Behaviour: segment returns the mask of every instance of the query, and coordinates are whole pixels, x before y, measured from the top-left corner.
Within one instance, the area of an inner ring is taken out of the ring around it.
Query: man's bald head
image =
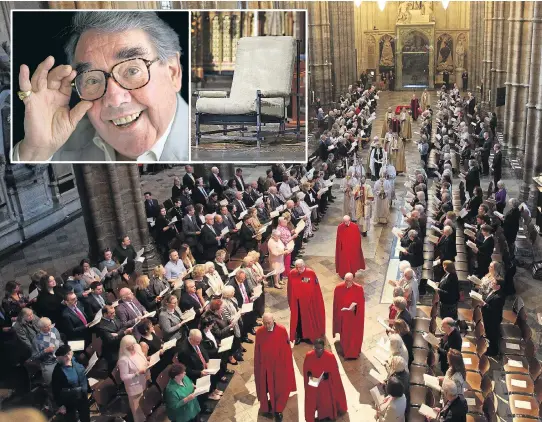
[[[343,221],[347,226],[349,225],[351,220],[350,216],[346,215],[344,216],[343,217]]]
[[[122,288],[119,292],[121,299],[125,301],[127,300],[130,301],[133,296],[133,295],[132,291],[128,288]]]
[[[262,316],[262,321],[263,325],[268,331],[272,331],[275,323],[273,314],[268,312]]]

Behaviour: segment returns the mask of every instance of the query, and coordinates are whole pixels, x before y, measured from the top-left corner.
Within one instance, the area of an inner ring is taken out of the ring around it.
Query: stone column
[[[488,93],[490,88],[492,62],[493,44],[493,18],[494,2],[490,1],[485,1],[485,9],[484,54],[482,64],[483,64],[482,73],[482,80],[484,88],[482,98],[480,98],[480,104],[483,109],[487,110],[489,105],[488,101],[489,97]]]
[[[501,1],[495,2],[494,17],[494,40],[492,78],[491,87],[492,91],[491,106],[492,110],[496,111],[497,115],[497,131],[502,132],[504,125],[505,106],[496,107],[497,92],[497,88],[502,88],[505,86],[506,74],[506,62],[508,55],[508,23],[505,18],[507,6],[507,2]]]
[[[524,174],[523,182],[520,191],[520,199],[523,201],[527,200],[531,210],[536,210],[535,203],[538,193],[537,189],[533,182],[532,177],[542,173],[542,51],[541,47],[542,37],[542,3],[536,1],[534,5],[532,24],[532,50],[530,68],[530,85],[528,97],[528,101],[526,105],[526,130],[525,143]]]
[[[504,153],[514,158],[518,153],[524,151],[526,123],[526,110],[525,105],[527,101],[529,81],[532,33],[532,16],[533,2],[516,1],[510,4],[509,31],[508,43],[509,47],[507,74],[507,90],[504,132]]]
[[[483,59],[484,35],[484,24],[485,6],[484,2],[471,2],[470,6],[471,10],[470,31],[469,43],[468,72],[469,77],[468,86],[469,90],[477,97],[477,101],[480,102],[481,98],[477,89],[481,82],[482,78],[481,64]]]
[[[332,73],[333,66],[331,56],[331,45],[330,28],[328,6],[327,2],[312,2],[308,3],[309,23],[309,102],[309,106],[316,98],[320,98],[323,105],[328,105],[335,100]]]
[[[130,237],[136,249],[145,247],[145,255],[144,270],[159,264],[159,258],[155,251],[148,231],[138,168],[136,164],[84,164],[73,166],[80,198],[90,248],[89,253],[90,260],[97,261],[101,256],[101,251],[107,247],[114,248],[120,237],[126,235]]]
[[[333,101],[337,101],[339,95],[347,91],[349,85],[356,81],[356,77],[352,57],[355,53],[353,49],[355,42],[354,33],[349,29],[354,26],[354,3],[350,1],[342,1],[338,2],[326,2],[329,7],[331,50],[333,81],[335,91]]]

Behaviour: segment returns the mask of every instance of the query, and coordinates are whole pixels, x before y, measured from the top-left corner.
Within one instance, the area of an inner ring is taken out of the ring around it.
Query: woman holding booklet
[[[132,415],[134,422],[144,422],[146,418],[140,406],[140,402],[142,398],[150,374],[148,373],[149,363],[140,346],[132,335],[125,335],[121,341],[120,345],[118,366],[121,379],[124,383],[127,394]]]
[[[186,374],[186,366],[180,364],[173,364],[170,369],[168,374],[170,379],[164,392],[164,400],[168,419],[174,422],[189,422],[196,421],[201,409],[197,397],[194,392],[195,388],[193,383]]]

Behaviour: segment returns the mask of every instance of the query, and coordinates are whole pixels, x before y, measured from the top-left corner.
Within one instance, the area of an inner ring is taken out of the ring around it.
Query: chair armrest
[[[258,95],[262,97],[263,98],[286,98],[291,96],[290,92],[277,91],[269,90],[258,90]]]
[[[229,94],[225,91],[197,91],[196,94],[197,94],[199,98],[227,98]]]

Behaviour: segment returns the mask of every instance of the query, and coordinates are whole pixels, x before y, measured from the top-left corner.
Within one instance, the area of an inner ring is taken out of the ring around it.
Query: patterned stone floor
[[[342,195],[338,188],[340,181],[336,181],[333,191],[338,200],[331,204],[319,230],[307,245],[304,260],[318,273],[326,308],[326,327],[327,347],[336,354],[347,397],[349,411],[338,420],[343,421],[372,421],[374,413],[369,389],[374,385],[368,374],[370,369],[379,364],[373,356],[377,342],[385,331],[377,322],[377,317],[387,315],[388,305],[380,302],[393,238],[390,228],[398,221],[399,213],[394,207],[389,225],[372,227],[367,238],[363,238],[363,248],[368,268],[362,277],[366,299],[366,313],[364,339],[361,357],[356,360],[344,361],[337,353],[338,345],[331,336],[332,302],[333,290],[339,279],[334,270],[335,231],[342,217]],[[0,277],[3,282],[16,278],[28,286],[29,280],[27,275],[39,267],[58,273],[76,264],[85,254],[87,246],[82,217],[78,219],[0,262]],[[236,372],[218,405],[209,420],[213,422],[236,422],[271,421],[258,413],[259,404],[256,399],[253,372],[253,347],[247,344],[246,360],[234,368]],[[542,312],[542,288],[540,282],[532,279],[528,270],[519,267],[515,282],[518,292],[525,301],[531,326],[536,327],[534,320],[536,312]],[[301,373],[304,356],[311,346],[302,344],[293,348],[298,390],[290,399],[284,414],[284,421],[304,421],[304,402]],[[152,191],[158,200],[168,198],[173,175],[182,175],[182,166],[155,174],[142,177],[142,189]],[[278,323],[289,325],[289,313],[285,290],[268,289],[266,296],[267,309],[274,313]],[[381,118],[388,106],[404,103],[411,96],[410,92],[381,93],[374,132],[380,132]],[[262,174],[266,166],[244,166],[245,181],[252,181]],[[407,167],[411,168],[419,159],[415,143],[409,143],[406,150]],[[517,195],[519,188],[518,182],[506,170],[504,176],[510,196]],[[396,182],[397,204],[402,203],[404,176],[399,176]],[[489,179],[485,178],[482,183],[487,186]],[[361,154],[365,157],[369,151],[363,150]],[[412,131],[418,131],[416,122]]]

